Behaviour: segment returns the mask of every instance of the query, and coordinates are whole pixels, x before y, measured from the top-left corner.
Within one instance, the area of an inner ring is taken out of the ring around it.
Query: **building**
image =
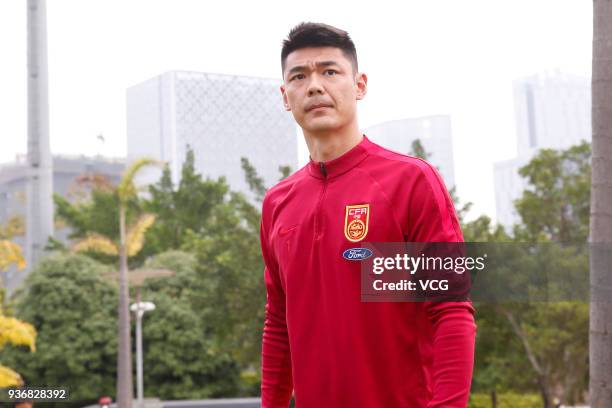
[[[255,167],[267,186],[275,184],[280,177],[279,166],[288,164],[295,171],[297,167],[297,138],[296,127],[291,113],[284,110],[279,88],[281,80],[195,72],[170,71],[127,89],[127,118],[128,162],[146,156],[167,162],[175,185],[180,181],[180,175],[188,145],[194,149],[196,170],[203,175],[214,178],[225,176],[232,189],[251,195],[242,170],[240,159],[245,156]],[[148,167],[139,182],[150,183],[158,180],[162,170]]]
[[[555,70],[515,80],[513,84],[517,142],[517,157],[494,164],[494,172],[497,222],[505,226],[510,226],[520,220],[512,202],[520,197],[526,186],[525,182],[518,173],[519,168],[525,165],[541,148],[564,149],[591,138],[591,79],[568,74]]]
[[[455,187],[454,161],[451,122],[450,116],[444,115],[437,115],[424,117],[404,119],[384,122],[367,128],[363,130],[369,139],[382,146],[403,154],[409,154],[412,150],[412,144],[416,139],[420,140],[424,148],[429,155],[428,161],[437,167],[448,189]]]
[[[515,158],[498,162],[494,164],[495,199],[497,222],[505,226],[509,227],[520,220],[519,214],[517,212],[513,202],[520,197],[527,185],[526,181],[518,174],[519,169],[527,164],[532,156],[524,155]]]
[[[105,176],[112,184],[117,184],[125,167],[125,159],[112,159],[97,157],[54,155],[52,159],[52,174],[53,192],[73,201],[83,199],[91,189],[87,184],[77,182],[79,177],[96,174]],[[0,164],[0,224],[4,224],[13,217],[21,217],[25,222],[27,203],[27,176],[28,164],[25,156],[18,156],[16,162]],[[6,285],[9,295],[17,288],[25,278],[30,270],[30,264],[22,271],[17,271],[15,266],[11,266],[7,272],[0,272],[0,276]],[[66,243],[68,242],[69,228],[59,228],[56,224],[54,238]],[[26,251],[25,223],[23,234],[13,237],[12,241],[18,244]]]

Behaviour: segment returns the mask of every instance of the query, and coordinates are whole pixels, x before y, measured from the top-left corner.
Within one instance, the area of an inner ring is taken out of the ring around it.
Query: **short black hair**
[[[284,73],[286,59],[289,54],[296,50],[309,47],[324,47],[329,46],[341,49],[345,56],[352,62],[353,70],[358,72],[358,65],[356,49],[352,40],[347,32],[338,28],[322,23],[302,22],[290,30],[287,38],[282,42],[281,59],[282,70]]]

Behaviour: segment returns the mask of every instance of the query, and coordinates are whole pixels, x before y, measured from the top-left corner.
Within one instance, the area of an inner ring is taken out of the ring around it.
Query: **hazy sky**
[[[189,70],[280,78],[280,43],[290,28],[301,21],[321,21],[348,30],[356,44],[361,68],[369,76],[369,93],[360,104],[360,125],[364,127],[388,120],[437,114],[450,114],[453,128],[456,180],[460,197],[475,203],[469,218],[485,213],[495,216],[492,163],[516,155],[512,79],[555,68],[578,75],[591,76],[592,2],[584,0],[502,0],[338,1],[261,1],[147,0],[47,0],[51,145],[52,153],[126,155],[126,88],[169,70]],[[0,6],[0,162],[12,161],[17,153],[26,152],[26,1],[2,0]],[[107,141],[102,146],[96,138],[101,132]]]

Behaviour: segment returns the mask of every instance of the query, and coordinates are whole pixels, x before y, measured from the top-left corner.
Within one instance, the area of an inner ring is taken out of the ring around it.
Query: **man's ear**
[[[281,84],[280,89],[282,95],[284,107],[286,111],[291,111],[291,109],[289,105],[288,100],[285,89],[284,85],[282,85]]]
[[[362,100],[365,96],[367,93],[367,77],[365,73],[358,72],[355,78],[355,82],[357,89],[356,99],[358,100]]]

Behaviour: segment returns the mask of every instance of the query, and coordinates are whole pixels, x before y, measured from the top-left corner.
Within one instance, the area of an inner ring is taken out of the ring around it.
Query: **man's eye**
[[[338,71],[331,69],[327,70],[326,69],[325,73],[332,76],[338,73],[336,72]]]
[[[304,75],[302,74],[297,74],[290,78],[290,80],[299,79],[303,79],[304,77]]]

